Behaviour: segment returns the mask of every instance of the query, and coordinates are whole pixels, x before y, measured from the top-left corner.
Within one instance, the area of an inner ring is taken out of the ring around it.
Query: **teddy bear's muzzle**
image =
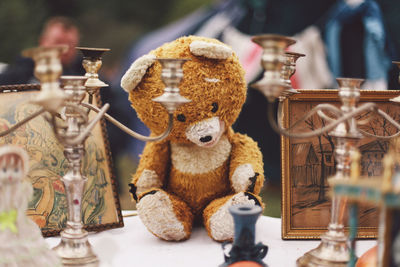
[[[216,144],[224,131],[225,127],[224,122],[217,117],[214,117],[198,122],[193,125],[189,126],[186,132],[186,137],[195,144],[199,146],[206,147],[210,147]]]

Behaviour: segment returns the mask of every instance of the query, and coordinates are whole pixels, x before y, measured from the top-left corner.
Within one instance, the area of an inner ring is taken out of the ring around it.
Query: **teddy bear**
[[[168,115],[166,110],[152,99],[162,94],[165,86],[161,79],[161,65],[156,58],[184,58],[191,59],[183,65],[183,78],[179,86],[181,95],[192,101],[175,109],[172,130],[168,137],[160,141],[146,143],[139,164],[130,184],[133,197],[137,203],[138,214],[143,223],[150,232],[161,239],[171,241],[181,241],[189,238],[194,224],[202,222],[211,238],[220,242],[232,240],[234,235],[233,219],[228,210],[231,205],[246,204],[264,206],[259,196],[264,180],[262,155],[256,142],[249,137],[233,131],[232,126],[238,116],[245,101],[247,88],[243,69],[236,55],[230,47],[215,39],[196,36],[184,36],[163,45],[134,61],[121,79],[121,87],[129,93],[129,99],[138,116],[150,130],[152,136],[164,133],[168,123]]]

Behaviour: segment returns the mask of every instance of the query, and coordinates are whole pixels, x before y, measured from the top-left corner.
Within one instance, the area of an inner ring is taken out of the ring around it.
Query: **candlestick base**
[[[347,243],[347,238],[343,231],[336,229],[329,229],[328,232],[321,236],[321,241],[320,245],[316,248],[306,253],[296,261],[298,267],[347,267],[349,259],[349,249]],[[331,224],[329,228],[334,228],[334,225]]]
[[[72,266],[99,267],[99,259],[94,253],[90,244],[87,237],[88,235],[86,231],[79,231],[79,233],[75,232],[76,230],[67,229],[61,233],[61,240],[60,244],[53,248],[61,259],[63,266]],[[69,232],[68,230],[73,230]]]

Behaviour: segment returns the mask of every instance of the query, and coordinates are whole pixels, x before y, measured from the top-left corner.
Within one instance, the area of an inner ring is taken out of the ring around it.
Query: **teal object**
[[[228,266],[231,264],[242,261],[253,261],[263,266],[267,266],[262,260],[266,255],[269,247],[261,243],[255,244],[255,224],[262,211],[261,206],[249,205],[236,205],[229,208],[229,209],[234,221],[234,241],[231,249],[229,253],[224,255],[225,257],[225,263],[219,266],[222,267]],[[225,242],[222,246],[225,252],[227,246],[231,242]]]
[[[363,186],[358,184],[336,184],[333,189],[335,195],[353,198],[362,199],[366,200],[371,202],[380,203],[382,199],[382,193],[380,189],[381,188],[372,188],[367,186]]]
[[[358,211],[359,209],[357,204],[356,203],[352,203],[349,207],[349,215],[350,213],[349,221],[350,233],[349,231],[350,251],[350,259],[348,263],[348,267],[354,267],[356,263],[357,259],[357,257],[355,253],[356,247],[357,230],[358,220]]]
[[[350,184],[335,184],[333,190],[335,195],[339,196],[346,197],[354,198],[359,200],[363,200],[376,203],[376,204],[383,203],[385,206],[393,208],[400,207],[400,194],[392,192],[382,192],[381,187],[371,187],[365,186],[358,184],[348,185]]]

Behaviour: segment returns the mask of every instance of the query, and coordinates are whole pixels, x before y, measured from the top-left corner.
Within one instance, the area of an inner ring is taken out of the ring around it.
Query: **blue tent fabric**
[[[390,59],[386,50],[386,44],[387,40],[381,12],[380,8],[374,0],[367,0],[355,7],[347,4],[346,1],[341,0],[333,7],[325,27],[325,38],[327,50],[328,61],[332,72],[335,77],[339,77],[343,75],[342,67],[341,44],[340,34],[345,24],[361,17],[364,28],[364,37],[363,46],[365,65],[365,78],[372,80],[382,79],[387,80],[388,76],[388,72],[391,66]]]

